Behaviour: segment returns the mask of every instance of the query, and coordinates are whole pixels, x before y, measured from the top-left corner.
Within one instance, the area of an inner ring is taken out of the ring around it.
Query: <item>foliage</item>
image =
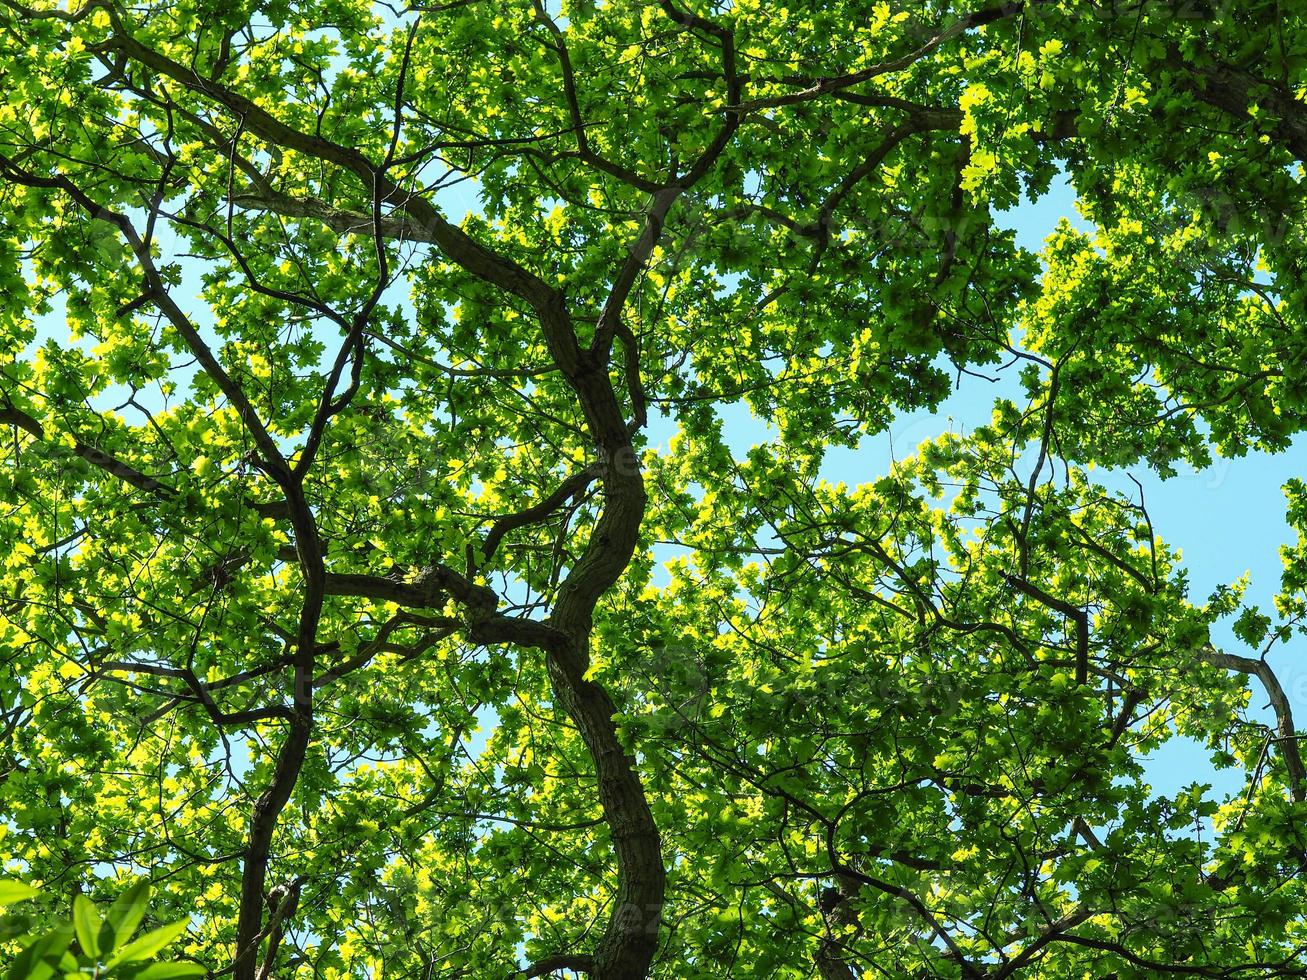
[[[1307,550],[1293,543],[1274,613],[1245,605],[1243,579],[1198,596],[1143,502],[1095,467],[1210,465],[1214,456],[1286,450],[1307,423],[1307,247],[1302,233],[1307,127],[1307,28],[1300,5],[1264,0],[791,0],[465,0],[398,7],[361,0],[0,0],[0,420],[6,425],[0,481],[0,859],[47,894],[76,892],[82,955],[99,942],[90,910],[128,880],[152,881],[161,919],[189,921],[184,954],[238,980],[290,977],[716,977],[1303,976],[1306,782],[1290,700],[1264,655],[1300,640],[1307,609]],[[908,412],[937,408],[964,372],[1001,377],[989,425],[936,438],[857,486],[829,481],[831,460],[866,446]],[[994,219],[1062,174],[1073,183],[1088,232],[1064,222],[1035,256]],[[1169,797],[1152,789],[1143,760],[1176,737],[1192,739],[1240,785],[1227,795],[1200,781]],[[744,411],[770,427],[747,451],[732,444]],[[1288,486],[1290,523],[1307,535],[1304,486]],[[1225,620],[1249,651],[1222,650],[1211,638]]]
[[[142,880],[122,893],[101,918],[93,903],[81,893],[74,898],[71,919],[42,923],[34,929],[32,920],[12,915],[0,921],[5,938],[14,937],[16,952],[6,974],[7,980],[41,980],[61,974],[65,977],[118,978],[125,980],[173,980],[206,975],[207,969],[194,962],[160,962],[155,957],[187,930],[187,921],[159,927],[134,938],[147,911],[150,887]],[[40,890],[16,881],[0,879],[0,909],[37,896]]]

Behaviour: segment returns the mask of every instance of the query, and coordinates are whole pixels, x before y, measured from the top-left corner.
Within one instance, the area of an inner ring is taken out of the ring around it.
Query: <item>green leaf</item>
[[[48,932],[38,938],[19,953],[5,976],[5,980],[45,980],[56,972],[73,936],[73,927],[68,922],[61,922]]]
[[[204,976],[208,973],[207,969],[199,964],[186,961],[181,962],[152,964],[133,976],[133,980],[175,980],[181,978]]]
[[[1232,630],[1238,638],[1253,647],[1259,646],[1264,640],[1270,628],[1272,622],[1269,616],[1263,615],[1256,606],[1248,606],[1243,608],[1239,616],[1232,625]]]
[[[0,915],[0,943],[4,942],[17,937],[25,936],[31,933],[33,927],[32,916],[20,913]]]
[[[150,885],[148,881],[143,880],[136,883],[116,899],[107,912],[105,921],[100,931],[99,941],[102,954],[107,955],[128,942],[138,927],[147,909],[150,893]]]
[[[93,904],[84,894],[75,896],[73,907],[73,923],[79,943],[84,954],[92,958],[98,958],[100,951],[98,937],[102,922]]]
[[[39,890],[27,884],[12,880],[0,880],[0,909],[16,903],[27,900],[39,894]]]
[[[110,959],[107,965],[112,966],[122,963],[138,962],[146,960],[174,941],[185,932],[189,924],[186,920],[160,927],[145,934],[122,949]]]

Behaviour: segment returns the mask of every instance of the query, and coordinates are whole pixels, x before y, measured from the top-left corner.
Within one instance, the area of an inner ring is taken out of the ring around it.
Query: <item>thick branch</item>
[[[821,79],[799,91],[783,95],[757,99],[733,105],[732,111],[742,116],[764,109],[810,101],[863,83],[879,76],[905,69],[953,38],[977,27],[1017,15],[1025,9],[1027,3],[1018,0],[976,12],[962,18],[940,31],[912,52],[845,75]]]
[[[472,274],[528,301],[536,310],[556,300],[556,291],[524,268],[483,245],[448,220],[424,197],[405,191],[390,180],[359,151],[298,130],[282,122],[252,100],[156,52],[129,35],[120,21],[115,23],[115,34],[100,47],[116,51],[143,65],[224,106],[242,121],[243,129],[271,143],[338,166],[356,176],[366,188],[375,188],[378,199],[399,207],[425,229],[431,240],[453,261]]]
[[[592,464],[564,479],[553,492],[537,503],[518,512],[497,518],[487,533],[482,548],[483,560],[488,562],[496,552],[504,536],[513,530],[545,519],[555,512],[567,499],[580,493],[600,476],[600,469]]]
[[[1200,67],[1188,64],[1177,48],[1171,47],[1165,63],[1177,71],[1182,82],[1199,100],[1221,110],[1245,125],[1250,119],[1249,110],[1256,107],[1272,120],[1271,133],[1300,161],[1307,161],[1307,106],[1284,87],[1266,80],[1234,66],[1218,63],[1210,67]]]
[[[532,0],[537,21],[543,25],[550,35],[551,43],[559,63],[564,93],[580,159],[592,166],[631,186],[647,192],[654,192],[660,189],[660,185],[627,168],[623,167],[595,152],[590,145],[580,107],[574,70],[563,34],[540,0]]]
[[[1277,721],[1275,743],[1288,772],[1290,793],[1295,802],[1303,802],[1307,795],[1307,771],[1303,764],[1290,703],[1275,673],[1266,661],[1224,653],[1207,644],[1198,654],[1203,661],[1222,668],[1256,676],[1262,683]]]
[[[130,485],[161,499],[172,499],[178,494],[176,489],[146,474],[116,457],[80,440],[75,440],[71,452],[101,470],[124,481]],[[39,421],[27,413],[11,406],[0,410],[0,424],[14,425],[22,429],[34,438],[52,446],[58,445],[47,439],[44,428]],[[285,500],[269,501],[259,501],[246,499],[244,506],[263,517],[272,518],[284,518],[289,515]]]
[[[527,980],[531,978],[542,977],[555,972],[566,970],[579,973],[591,973],[594,968],[594,958],[588,955],[577,953],[556,955],[545,958],[518,972],[515,976]]]
[[[71,450],[73,454],[85,460],[89,463],[135,487],[156,496],[168,498],[176,495],[174,489],[147,475],[113,456],[76,439]],[[33,417],[14,407],[0,408],[0,423],[17,426],[39,441],[46,442],[44,427]]]
[[[1088,615],[1085,610],[1070,603],[1052,596],[1026,580],[1009,574],[1006,578],[1007,583],[1021,593],[1062,614],[1073,620],[1076,631],[1076,685],[1084,685],[1087,681],[1088,673],[1089,621]]]
[[[271,475],[281,483],[288,470],[277,443],[273,440],[244,391],[225,369],[185,313],[172,299],[154,262],[149,243],[140,235],[128,217],[96,202],[66,176],[43,177],[20,166],[7,156],[0,155],[0,175],[22,186],[62,191],[92,219],[104,222],[116,228],[126,241],[142,271],[149,297],[181,337],[206,373],[232,404],[262,455]]]
[[[441,608],[451,598],[464,605],[481,612],[493,611],[497,604],[495,593],[487,587],[476,584],[444,565],[432,565],[411,578],[395,577],[348,573],[324,573],[324,589],[326,595],[354,596],[392,602],[405,606],[421,608]]]

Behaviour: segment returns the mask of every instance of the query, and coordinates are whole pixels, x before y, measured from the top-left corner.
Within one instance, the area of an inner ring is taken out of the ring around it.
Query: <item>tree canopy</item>
[[[1283,0],[561,0],[449,0],[401,6],[357,0],[0,0],[0,422],[0,841],[1,875],[39,885],[35,908],[87,910],[150,882],[150,925],[190,923],[169,953],[235,978],[448,978],[1270,977],[1307,975],[1307,781],[1290,699],[1264,657],[1271,645],[1300,643],[1307,611],[1307,487],[1290,482],[1283,587],[1271,614],[1245,603],[1241,580],[1200,596],[1139,496],[1103,482],[1101,466],[1175,469],[1289,445],[1307,423],[1307,249],[1302,232],[1307,131],[1307,9]],[[944,399],[967,372],[1008,378],[987,425],[930,439],[887,471],[837,484],[822,464]],[[1064,174],[1092,231],[1062,223],[1036,256],[995,218]],[[1154,794],[1142,759],[1175,737],[1194,739],[1239,789]],[[746,406],[775,436],[733,453],[730,420]],[[1236,649],[1212,640],[1219,621],[1234,621]]]

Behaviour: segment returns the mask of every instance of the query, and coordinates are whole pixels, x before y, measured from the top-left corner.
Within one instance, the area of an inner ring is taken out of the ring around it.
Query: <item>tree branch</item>
[[[517,972],[514,976],[527,980],[563,970],[587,974],[591,973],[594,969],[594,958],[586,954],[573,953],[549,956]]]
[[[1290,702],[1273,670],[1265,660],[1248,658],[1219,651],[1209,644],[1198,651],[1198,656],[1205,662],[1225,669],[1256,676],[1261,682],[1266,692],[1277,721],[1275,743],[1288,772],[1290,793],[1295,802],[1303,802],[1307,797],[1307,773],[1302,760]]]

